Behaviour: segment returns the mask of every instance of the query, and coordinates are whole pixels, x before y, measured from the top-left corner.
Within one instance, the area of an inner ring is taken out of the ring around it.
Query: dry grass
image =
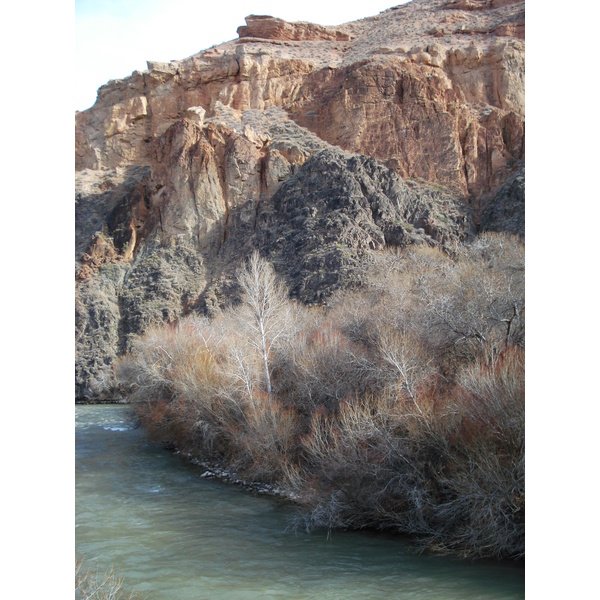
[[[78,559],[75,568],[75,599],[80,600],[143,600],[145,596],[132,590],[127,590],[122,577],[120,577],[114,569],[103,572],[93,571],[85,566],[83,559]]]
[[[286,487],[304,507],[303,524],[308,527],[370,527],[414,534],[429,547],[460,552],[469,556],[522,556],[524,548],[524,375],[523,322],[524,309],[523,246],[513,237],[486,234],[470,247],[457,249],[453,258],[433,248],[412,248],[402,253],[382,253],[372,264],[370,283],[361,291],[337,296],[329,310],[302,311],[302,319],[276,321],[277,343],[261,341],[259,317],[246,329],[239,325],[246,309],[231,309],[212,321],[191,317],[175,327],[151,330],[137,342],[134,354],[121,362],[121,380],[130,390],[143,424],[155,438],[198,456],[214,455],[236,467],[241,474]],[[277,317],[292,312],[277,292]]]

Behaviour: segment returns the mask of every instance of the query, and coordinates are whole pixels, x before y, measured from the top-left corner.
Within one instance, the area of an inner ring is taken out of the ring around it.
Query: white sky
[[[135,70],[146,70],[146,60],[166,61],[185,58],[213,45],[237,38],[237,27],[245,24],[244,17],[250,14],[266,14],[292,21],[308,21],[326,25],[335,25],[374,15],[393,6],[404,4],[408,0],[373,0],[368,3],[351,0],[344,2],[326,2],[322,0],[303,0],[296,2],[279,2],[272,0],[229,0],[220,2],[201,0],[75,0],[75,110],[84,110],[95,102],[97,88],[110,80],[128,76]]]

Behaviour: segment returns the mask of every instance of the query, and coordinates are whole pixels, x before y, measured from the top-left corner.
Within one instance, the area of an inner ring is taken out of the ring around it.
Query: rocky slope
[[[115,396],[113,365],[115,357],[129,348],[133,337],[155,323],[174,322],[189,310],[210,313],[236,296],[234,270],[255,246],[270,259],[287,282],[293,295],[309,303],[322,302],[337,288],[360,283],[364,255],[388,246],[414,243],[447,246],[472,235],[478,227],[524,233],[524,2],[488,0],[415,0],[367,19],[334,27],[285,22],[271,17],[248,17],[237,39],[169,64],[148,62],[148,70],[101,87],[94,107],[76,114],[76,323],[77,343],[76,394],[78,398],[110,398]]]

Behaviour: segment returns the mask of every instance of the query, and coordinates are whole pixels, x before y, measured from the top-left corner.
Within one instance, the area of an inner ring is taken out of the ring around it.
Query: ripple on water
[[[379,598],[463,600],[470,597],[485,600],[521,600],[524,596],[524,570],[510,565],[476,565],[442,557],[419,556],[409,552],[404,541],[388,536],[350,532],[295,533],[287,529],[294,510],[274,498],[249,494],[236,487],[200,477],[203,471],[146,442],[140,430],[132,428],[124,406],[78,406],[76,424],[76,541],[78,554],[91,558],[100,568],[117,567],[128,584],[143,592],[151,592],[152,600],[244,599],[267,598],[305,599]]]

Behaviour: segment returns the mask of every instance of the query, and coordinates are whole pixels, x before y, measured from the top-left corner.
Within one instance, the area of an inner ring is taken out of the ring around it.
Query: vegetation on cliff
[[[414,534],[425,546],[475,556],[523,556],[524,548],[524,52],[524,1],[450,2],[443,0],[416,0],[369,18],[332,28],[249,16],[238,38],[179,61],[148,63],[148,70],[103,86],[93,107],[76,115],[76,398],[95,401],[132,398],[143,425],[155,438],[199,459],[221,463],[245,478],[276,484],[299,502],[305,527],[365,527]]]
[[[113,401],[120,398],[113,371],[117,357],[130,350],[133,338],[157,324],[178,322],[188,314],[215,314],[236,296],[235,265],[257,248],[288,286],[291,296],[307,304],[325,304],[333,293],[365,283],[361,268],[367,255],[387,248],[423,244],[451,251],[454,243],[467,240],[478,231],[508,232],[524,237],[525,81],[525,3],[521,0],[487,1],[414,0],[367,18],[331,28],[251,15],[236,39],[168,63],[148,61],[148,69],[100,87],[95,105],[75,115],[76,194],[76,398],[80,401]]]
[[[118,361],[119,382],[130,396],[141,421],[153,437],[195,457],[223,462],[245,477],[279,485],[303,507],[300,522],[307,527],[370,528],[413,534],[424,546],[474,557],[524,555],[524,246],[518,238],[506,234],[484,233],[468,244],[456,244],[450,252],[424,245],[369,253],[364,285],[334,294],[326,307],[307,307],[290,300],[270,264],[255,254],[237,273],[240,302],[212,317],[189,316],[170,326],[153,327],[133,342],[133,351]]]

